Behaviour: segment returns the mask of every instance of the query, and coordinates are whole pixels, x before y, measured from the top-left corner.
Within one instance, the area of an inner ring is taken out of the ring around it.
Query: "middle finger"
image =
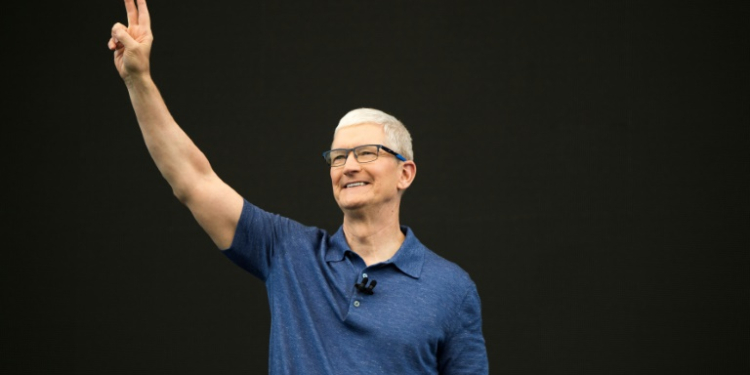
[[[138,10],[136,7],[134,0],[125,0],[125,5],[127,12],[128,22],[128,26],[138,25]]]

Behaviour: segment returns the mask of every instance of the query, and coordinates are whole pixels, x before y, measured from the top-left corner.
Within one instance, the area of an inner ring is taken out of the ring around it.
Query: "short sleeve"
[[[291,237],[289,233],[299,224],[281,216],[264,211],[245,200],[242,211],[231,246],[222,252],[233,262],[263,281],[267,279],[271,267],[275,249],[279,247],[280,243]]]
[[[445,342],[439,359],[441,375],[455,375],[460,374],[483,375],[489,373],[486,346],[482,331],[481,302],[476,288],[473,284],[465,296],[457,312],[452,330]]]

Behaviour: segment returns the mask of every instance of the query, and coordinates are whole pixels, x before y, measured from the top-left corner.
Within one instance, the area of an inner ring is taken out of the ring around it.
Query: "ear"
[[[401,168],[401,172],[399,180],[398,189],[401,191],[406,190],[412,183],[415,178],[417,170],[416,165],[413,160],[409,160],[402,163]]]

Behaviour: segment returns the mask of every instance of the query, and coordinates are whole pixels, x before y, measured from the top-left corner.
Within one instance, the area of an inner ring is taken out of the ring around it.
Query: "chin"
[[[353,210],[358,209],[364,207],[370,203],[370,200],[365,196],[357,194],[347,194],[347,192],[340,192],[338,196],[335,198],[337,203],[342,210]]]
[[[347,211],[355,210],[363,208],[367,205],[366,202],[358,201],[354,201],[356,202],[338,202],[339,207],[345,211],[349,210]]]

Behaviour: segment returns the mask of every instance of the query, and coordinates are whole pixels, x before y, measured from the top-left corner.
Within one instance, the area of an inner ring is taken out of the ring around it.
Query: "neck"
[[[401,232],[398,214],[398,206],[389,208],[383,208],[377,212],[345,212],[343,225],[345,237],[350,248],[362,258],[367,266],[386,261],[396,253],[405,239],[405,235]]]

